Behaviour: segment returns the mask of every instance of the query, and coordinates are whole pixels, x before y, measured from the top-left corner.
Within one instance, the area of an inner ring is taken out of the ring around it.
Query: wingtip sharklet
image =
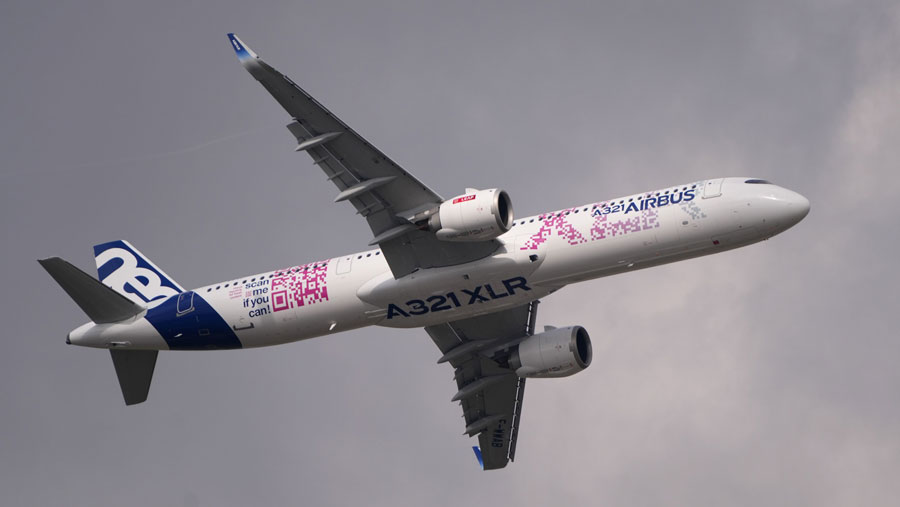
[[[245,44],[241,40],[235,33],[227,33],[228,37],[231,44],[236,53],[239,60],[243,63],[258,58],[257,54]]]

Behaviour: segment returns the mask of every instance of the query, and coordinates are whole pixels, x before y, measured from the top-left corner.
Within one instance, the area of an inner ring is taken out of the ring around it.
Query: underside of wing
[[[466,426],[465,433],[471,436],[478,435],[482,465],[485,470],[504,468],[509,461],[514,461],[526,379],[518,377],[508,363],[508,350],[525,338],[533,334],[538,301],[500,312],[424,328],[444,355],[438,362],[449,362],[454,368],[458,390],[451,400],[461,403]]]
[[[469,242],[448,242],[439,240],[432,231],[425,230],[415,219],[436,211],[445,200],[399,166],[363,138],[287,77],[266,63],[232,33],[229,38],[242,64],[266,89],[294,119],[287,127],[297,140],[296,151],[305,151],[339,190],[335,202],[347,201],[367,220],[374,237],[368,244],[380,246],[394,276],[398,278],[418,269],[459,264],[487,257],[500,246],[494,239]]]

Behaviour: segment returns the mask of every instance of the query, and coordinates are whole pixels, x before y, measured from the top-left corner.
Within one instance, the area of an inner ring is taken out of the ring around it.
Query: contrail
[[[64,168],[68,170],[92,167],[101,167],[124,164],[125,163],[146,162],[185,154],[201,150],[210,146],[232,140],[255,133],[262,130],[273,129],[275,125],[265,125],[267,126],[258,127],[214,139],[197,144],[175,150],[152,154],[101,161],[88,162],[71,165]],[[0,179],[27,173],[31,174],[38,173],[47,173],[57,168],[47,168],[42,170],[26,170],[7,173],[0,175]]]

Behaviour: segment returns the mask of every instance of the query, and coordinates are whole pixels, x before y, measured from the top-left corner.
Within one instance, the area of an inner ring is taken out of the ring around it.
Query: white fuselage
[[[749,178],[727,178],[697,182],[515,220],[515,226],[497,239],[501,246],[490,257],[460,265],[419,270],[396,280],[379,249],[226,281],[172,297],[167,306],[159,304],[127,323],[95,325],[90,322],[69,334],[73,344],[105,348],[161,349],[202,348],[203,337],[218,332],[233,332],[242,348],[275,345],[373,325],[402,328],[427,326],[502,310],[544,297],[568,284],[728,250],[767,239],[799,222],[809,211],[809,202],[795,192],[767,183],[745,183]],[[201,305],[205,301],[232,331],[206,330]],[[159,308],[171,308],[165,316]],[[191,342],[178,341],[192,335]]]

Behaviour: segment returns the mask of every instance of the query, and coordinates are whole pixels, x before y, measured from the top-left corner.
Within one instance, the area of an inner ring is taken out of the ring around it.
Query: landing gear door
[[[179,317],[187,314],[194,311],[193,299],[194,295],[193,291],[179,293],[177,299],[176,312],[176,316]]]
[[[703,190],[702,198],[705,199],[717,197],[722,195],[722,187],[724,179],[718,179],[714,180],[709,180],[705,182]]]

